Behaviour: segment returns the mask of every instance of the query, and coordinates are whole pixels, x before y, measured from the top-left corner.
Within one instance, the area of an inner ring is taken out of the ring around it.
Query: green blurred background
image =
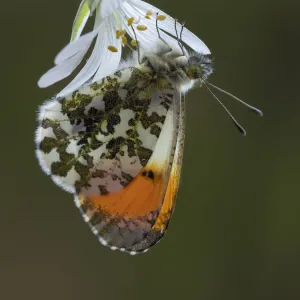
[[[51,67],[55,55],[69,40],[71,26],[80,0],[24,1],[1,2],[1,103],[2,117],[1,152],[3,159],[1,170],[2,201],[0,223],[2,240],[0,244],[0,299],[50,300],[105,299],[143,300],[164,299],[244,300],[249,299],[300,299],[300,272],[299,129],[299,100],[300,2],[293,0],[279,1],[203,0],[154,0],[150,2],[178,19],[187,21],[187,27],[204,40],[215,57],[215,74],[211,77],[211,81],[263,110],[265,115],[261,119],[224,95],[219,96],[248,131],[247,138],[240,136],[223,110],[204,89],[190,92],[187,98],[187,134],[182,179],[174,217],[164,240],[146,254],[133,257],[102,247],[82,219],[70,195],[59,189],[40,169],[35,158],[33,137],[36,124],[36,109],[44,100],[61,90],[68,80],[47,89],[39,89],[36,83],[41,74]]]

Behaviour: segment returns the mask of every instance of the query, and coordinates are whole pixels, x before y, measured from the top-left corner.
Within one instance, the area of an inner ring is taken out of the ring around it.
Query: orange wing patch
[[[131,252],[141,252],[148,248],[156,239],[158,233],[154,232],[148,236],[160,212],[167,184],[167,178],[165,178],[166,170],[157,167],[152,165],[141,170],[141,171],[126,188],[117,193],[112,193],[108,195],[97,195],[87,196],[83,194],[78,195],[77,203],[85,219],[90,225],[93,231],[99,238],[102,243],[116,249]]]
[[[170,220],[175,207],[175,202],[179,184],[180,176],[172,167],[172,170],[168,184],[167,190],[164,199],[163,204],[160,211],[157,219],[155,223],[152,228],[153,230],[157,230],[162,232],[163,233],[166,231],[169,221]],[[179,168],[180,170],[180,165]]]
[[[80,194],[79,198],[89,199],[93,206],[102,210],[110,215],[125,216],[129,218],[136,218],[145,215],[151,211],[155,211],[160,208],[166,184],[166,182],[162,175],[166,171],[159,171],[159,169],[154,167],[148,167],[141,170],[141,171],[132,181],[128,186],[119,192],[106,195],[99,195],[85,196]]]
[[[175,203],[178,190],[179,186],[181,170],[183,155],[184,142],[185,136],[185,107],[184,96],[180,100],[180,110],[179,127],[177,143],[172,166],[171,172],[168,184],[166,193],[164,199],[163,204],[158,217],[152,229],[157,230],[161,232],[161,238],[167,229],[167,228],[175,207]]]

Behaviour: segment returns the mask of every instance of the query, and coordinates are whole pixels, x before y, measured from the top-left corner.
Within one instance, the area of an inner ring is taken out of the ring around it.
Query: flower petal
[[[38,86],[41,88],[44,88],[49,86],[65,78],[71,74],[80,63],[85,53],[79,52],[72,57],[60,64],[47,71],[44,75],[42,75],[38,82]]]
[[[97,81],[111,74],[116,71],[120,62],[121,58],[121,51],[122,53],[121,41],[119,41],[114,38],[114,34],[116,30],[117,26],[115,23],[116,22],[114,18],[107,18],[108,20],[107,29],[101,37],[104,50],[101,59],[102,60],[99,68],[93,79],[93,82]],[[109,51],[108,52],[107,46],[110,45],[114,45],[118,51],[113,53]]]
[[[71,38],[71,41],[77,40],[81,34],[84,27],[89,17],[91,12],[87,0],[82,0],[73,23]]]
[[[82,36],[76,40],[70,43],[61,50],[55,58],[54,62],[58,65],[62,63],[71,57],[79,52],[84,52],[84,54],[86,53],[96,35],[97,35],[99,28],[99,27],[94,30]]]
[[[100,12],[101,18],[105,18],[105,17],[113,15],[114,11],[119,8],[122,4],[123,3],[128,1],[125,0],[102,0],[100,4]]]
[[[145,10],[151,10],[155,13],[158,12],[159,14],[166,15],[167,17],[165,21],[159,22],[159,27],[161,28],[172,35],[176,38],[175,24],[175,20],[170,16],[164,12],[154,6],[142,1],[138,1],[134,3],[137,9],[138,8],[144,11]],[[194,34],[186,28],[184,28],[182,38],[183,42],[196,51],[196,52],[204,54],[209,54],[211,53],[207,46]],[[179,22],[178,25],[180,24]]]
[[[207,55],[211,54],[211,53],[207,46],[194,34],[185,27],[184,28],[182,36],[182,41],[194,50],[199,53]],[[175,20],[170,18],[165,21],[161,23],[160,27],[164,30],[173,35],[176,36],[175,28],[174,24]],[[179,33],[181,29],[181,25],[179,22],[178,24],[178,31]]]
[[[142,32],[135,30],[137,37],[138,41],[140,44],[141,50],[145,51],[158,52],[165,48],[167,50],[168,45],[172,50],[174,54],[179,55],[181,52],[176,38],[165,33],[164,31],[160,30],[160,35],[166,43],[167,45],[159,38],[156,27],[156,18],[154,17],[148,19],[144,17],[149,10],[145,8],[141,8],[140,6],[134,5],[130,3],[124,3],[121,9],[119,9],[121,16],[121,20],[123,20],[123,26],[131,37],[131,38],[135,39],[135,37],[131,27],[128,26],[125,20],[129,17],[134,16],[135,20],[142,19],[142,24],[146,26],[147,30]],[[164,21],[158,23],[160,28]],[[168,18],[172,18],[169,15]],[[174,22],[175,25],[175,19]],[[175,32],[175,26],[174,29]]]
[[[99,33],[100,32],[104,34],[98,35],[93,51],[87,62],[83,68],[70,84],[61,91],[57,96],[62,97],[71,93],[76,90],[82,85],[89,81],[95,74],[102,63],[104,58],[107,58],[107,54],[121,56],[120,51],[116,53],[111,53],[107,48],[109,40],[108,37],[114,37],[111,31],[111,27],[109,18],[102,21],[98,29]],[[107,73],[107,65],[105,62],[104,67]],[[108,75],[109,74],[114,71],[109,71]],[[120,57],[118,62],[119,64]]]
[[[100,39],[98,36],[95,46],[91,55],[87,62],[80,72],[77,75],[58,95],[58,97],[63,97],[71,93],[76,90],[83,84],[86,82],[94,75],[98,68],[101,57],[100,52],[101,54],[100,48],[101,46]]]
[[[143,19],[143,25],[146,25],[148,27],[146,31],[141,31],[135,30],[135,33],[137,37],[138,42],[139,42],[141,47],[151,49],[151,51],[155,51],[157,46],[158,38],[154,21],[152,20]],[[130,4],[126,2],[123,5],[119,10],[121,17],[122,24],[124,28],[128,33],[132,39],[136,39],[134,33],[132,29],[127,23],[127,18],[132,17],[136,20],[137,20],[145,15]],[[134,24],[133,27],[137,27]]]
[[[87,0],[87,3],[91,12],[92,14],[93,12],[101,1],[102,0]]]

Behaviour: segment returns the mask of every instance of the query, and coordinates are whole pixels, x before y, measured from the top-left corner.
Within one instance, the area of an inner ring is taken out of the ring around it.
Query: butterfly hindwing
[[[55,99],[48,102],[41,108],[39,120],[40,124],[36,134],[37,154],[41,165],[46,173],[50,174],[55,182],[67,190],[76,194],[76,203],[92,230],[103,244],[133,253],[142,252],[158,241],[163,231],[157,222],[165,222],[168,211],[161,213],[166,194],[173,210],[174,189],[167,188],[170,184],[170,172],[175,174],[172,165],[175,148],[178,149],[177,136],[179,105],[179,93],[171,87],[161,90],[153,88],[147,74],[136,68],[127,68],[91,85],[87,85],[63,99]]]

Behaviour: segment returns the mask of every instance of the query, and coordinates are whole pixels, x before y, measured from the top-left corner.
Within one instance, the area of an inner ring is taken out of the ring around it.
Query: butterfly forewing
[[[161,234],[162,228],[152,230],[158,219],[168,185],[174,151],[176,147],[179,109],[179,93],[170,86],[168,89],[159,90],[152,86],[148,75],[136,68],[127,68],[91,85],[87,85],[65,98],[51,100],[41,107],[39,121],[40,122],[36,137],[38,157],[41,165],[57,184],[76,194],[76,203],[94,232],[102,243],[131,252],[143,251],[156,242]]]

